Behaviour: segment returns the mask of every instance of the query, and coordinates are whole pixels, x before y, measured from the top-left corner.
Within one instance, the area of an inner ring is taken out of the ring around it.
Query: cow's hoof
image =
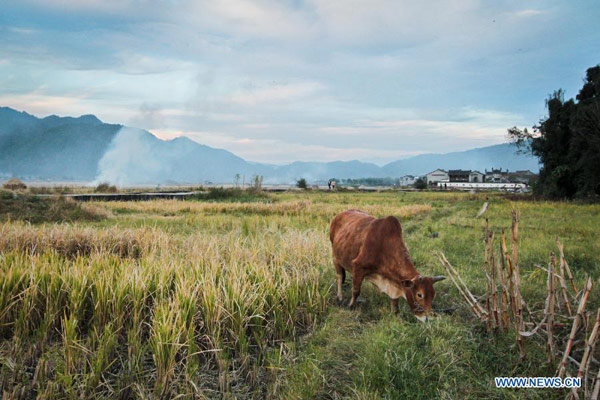
[[[360,297],[359,296],[356,300],[357,303],[364,303],[367,301],[364,298]]]
[[[338,306],[343,306],[344,302],[343,299],[336,298],[336,302]]]

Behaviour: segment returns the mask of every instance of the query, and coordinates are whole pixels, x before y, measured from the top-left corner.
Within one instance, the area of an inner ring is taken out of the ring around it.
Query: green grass
[[[104,209],[99,209],[91,205],[85,205],[79,204],[72,200],[58,195],[51,197],[40,197],[26,193],[0,190],[0,221],[20,220],[32,223],[55,222],[64,222],[87,221],[101,220],[107,217],[109,213]]]
[[[207,191],[201,192],[194,195],[189,200],[211,201],[222,202],[258,202],[256,201],[268,202],[272,202],[272,196],[268,195],[266,192],[258,191],[251,189],[229,188],[217,187],[210,187]]]
[[[402,223],[405,240],[418,271],[431,276],[444,273],[434,253],[442,250],[477,296],[484,293],[483,248],[484,221],[474,217],[489,196],[489,224],[497,235],[509,227],[512,208],[520,214],[520,256],[524,298],[532,308],[544,307],[545,277],[533,264],[545,265],[559,235],[579,287],[588,273],[598,282],[600,258],[600,205],[534,201],[497,195],[450,193],[334,193],[312,192],[273,194],[259,198],[229,197],[196,201],[108,202],[92,204],[107,216],[99,220],[72,219],[68,224],[4,222],[0,226],[0,386],[6,398],[122,397],[129,398],[207,397],[326,399],[346,398],[387,399],[416,398],[562,398],[567,394],[559,390],[499,390],[492,386],[494,376],[552,376],[555,365],[546,365],[543,340],[526,340],[528,358],[520,363],[512,331],[491,336],[474,318],[449,280],[438,284],[434,308],[450,310],[432,323],[419,324],[402,302],[399,318],[390,315],[389,300],[366,283],[361,296],[366,300],[355,311],[336,305],[333,293],[334,275],[328,238],[329,221],[340,211],[357,207],[378,216],[397,215]],[[590,298],[589,311],[600,305],[597,287]],[[346,299],[351,295],[349,283],[343,288]]]

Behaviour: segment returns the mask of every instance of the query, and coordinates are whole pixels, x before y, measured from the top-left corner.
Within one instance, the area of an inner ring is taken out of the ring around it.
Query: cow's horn
[[[433,277],[433,281],[434,283],[446,279],[446,276],[441,275]]]

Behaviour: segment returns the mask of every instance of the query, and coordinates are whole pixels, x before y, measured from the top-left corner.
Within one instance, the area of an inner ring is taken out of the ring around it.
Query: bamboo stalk
[[[584,292],[582,295],[578,306],[577,313],[574,320],[562,360],[558,368],[557,372],[557,376],[562,378],[565,374],[567,359],[569,355],[572,348],[574,339],[580,323],[581,323],[582,317],[588,297],[593,285],[591,278],[588,277],[584,288]]]
[[[554,264],[555,260],[554,253],[551,253],[551,259],[548,266],[547,289],[548,293],[546,302],[547,340],[546,351],[547,349],[547,360],[549,364],[554,363],[554,299]]]
[[[563,269],[564,268],[567,273],[567,275],[573,288],[575,295],[579,292],[575,284],[574,279],[564,254],[564,247],[561,243],[558,237],[557,236],[556,243],[559,250],[560,258],[561,269]]]

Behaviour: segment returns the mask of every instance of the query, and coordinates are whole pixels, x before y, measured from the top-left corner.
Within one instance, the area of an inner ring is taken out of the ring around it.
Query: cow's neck
[[[405,280],[413,278],[419,274],[411,259],[408,251],[406,247],[402,246],[395,255],[390,261],[392,263],[391,268],[385,268],[392,271],[393,271],[393,275],[401,282]]]

